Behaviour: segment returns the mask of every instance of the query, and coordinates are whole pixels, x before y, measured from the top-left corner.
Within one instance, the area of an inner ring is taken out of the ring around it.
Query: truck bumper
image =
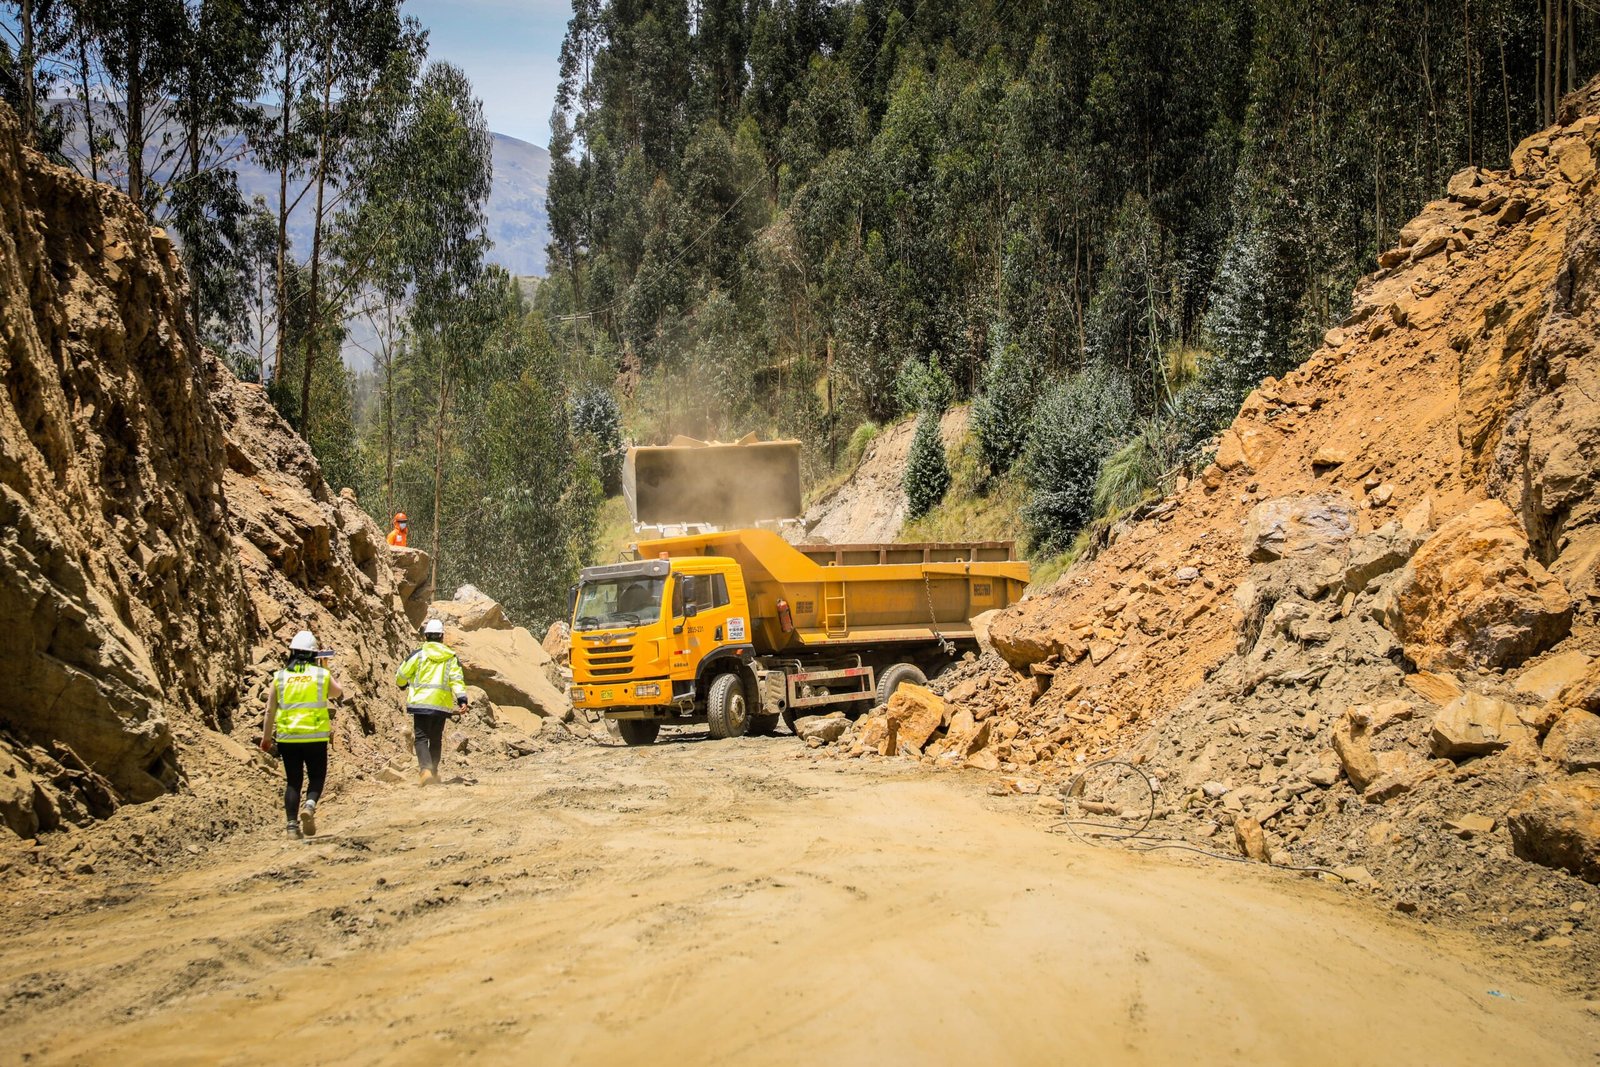
[[[667,679],[641,679],[599,683],[575,683],[569,689],[569,696],[574,707],[600,711],[609,714],[616,712],[642,712],[637,717],[646,718],[669,713],[673,703],[671,682]]]

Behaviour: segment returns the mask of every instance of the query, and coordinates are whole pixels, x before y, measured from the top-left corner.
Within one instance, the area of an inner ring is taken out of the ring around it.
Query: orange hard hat
[[[394,515],[394,523],[399,524],[407,522],[407,517],[405,513],[401,512]]]

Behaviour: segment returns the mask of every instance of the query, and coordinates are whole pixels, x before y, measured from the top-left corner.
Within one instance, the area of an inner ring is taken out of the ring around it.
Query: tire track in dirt
[[[740,1061],[1057,1062],[1065,1053],[1098,1062],[1238,1059],[1346,1063],[1410,1057],[1427,1061],[1556,1063],[1585,1058],[1600,1038],[1600,1021],[1552,992],[1496,974],[1476,947],[1456,937],[1425,938],[1344,892],[1266,872],[1091,849],[1044,833],[1044,819],[973,791],[978,782],[905,767],[817,765],[786,739],[574,750],[470,774],[477,784],[353,795],[325,814],[329,835],[303,845],[254,834],[208,864],[42,926],[0,918],[0,1025],[31,1062],[248,1062],[289,1032],[339,1063],[424,1063],[473,1055],[490,1062]]]

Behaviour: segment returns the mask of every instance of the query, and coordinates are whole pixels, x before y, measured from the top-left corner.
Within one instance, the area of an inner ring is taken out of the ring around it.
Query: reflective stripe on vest
[[[452,666],[459,671],[455,657],[442,660],[436,660],[417,653],[408,664],[412,672],[412,679],[407,688],[406,702],[409,709],[427,712],[450,712],[454,703],[456,687],[450,676]]]
[[[279,670],[274,676],[277,695],[275,730],[278,741],[291,743],[300,742],[327,741],[331,736],[331,725],[328,709],[328,694],[331,673],[321,667],[307,666],[300,670]]]

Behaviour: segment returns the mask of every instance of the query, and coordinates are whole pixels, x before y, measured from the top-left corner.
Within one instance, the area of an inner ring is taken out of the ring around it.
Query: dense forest
[[[1596,14],[1567,0],[1436,3],[1264,0],[1075,3],[759,0],[574,0],[553,127],[551,276],[538,295],[573,363],[618,380],[632,432],[648,439],[676,432],[725,437],[757,427],[802,438],[814,471],[835,463],[867,424],[968,400],[985,478],[1022,476],[1034,549],[1061,549],[1088,520],[1133,503],[1223,426],[1253,383],[1294,366],[1341,315],[1352,285],[1412,214],[1462,165],[1503,166],[1518,139],[1552,119],[1558,97],[1594,69]],[[919,433],[906,480],[913,515],[930,509],[951,480],[933,433]]]
[[[814,480],[848,463],[881,422],[920,415],[905,481],[912,516],[933,511],[947,493],[1012,492],[1036,557],[1063,552],[1089,523],[1135,504],[1204,452],[1253,383],[1294,366],[1341,315],[1351,287],[1407,219],[1463,165],[1503,166],[1518,139],[1553,119],[1559,98],[1595,69],[1597,13],[1573,0],[1084,2],[895,0],[573,0],[552,121],[549,278],[513,279],[484,263],[490,144],[481,107],[461,70],[429,59],[427,33],[393,0],[9,0],[0,6],[0,92],[42,152],[125,191],[181,242],[198,333],[244,377],[262,382],[323,463],[331,484],[353,486],[374,517],[409,512],[414,543],[435,552],[442,588],[471,580],[535,624],[556,615],[575,569],[592,556],[622,442],[763,432],[800,437]],[[247,152],[278,177],[278,196],[245,203],[229,164]],[[968,452],[948,457],[933,422],[951,403],[972,403]],[[309,247],[293,247],[286,220],[297,209],[312,213]],[[373,370],[355,376],[342,357],[355,342],[369,349]]]
[[[412,545],[432,551],[441,590],[471,581],[503,600],[517,618],[535,625],[561,612],[568,583],[590,551],[604,474],[599,457],[615,452],[616,427],[603,398],[580,397],[569,386],[548,331],[518,281],[487,265],[484,207],[491,179],[490,138],[480,103],[462,70],[428,59],[427,32],[394,0],[14,0],[0,5],[0,95],[15,111],[29,140],[57,161],[119,188],[176,236],[191,283],[191,314],[199,336],[245,379],[264,383],[281,413],[310,443],[331,486],[353,486],[366,509],[386,527],[394,510],[410,514]],[[233,167],[246,154],[277,177],[278,195],[245,202]],[[353,344],[368,349],[373,370],[356,377],[345,363]],[[310,213],[309,246],[293,247],[287,220]]]

